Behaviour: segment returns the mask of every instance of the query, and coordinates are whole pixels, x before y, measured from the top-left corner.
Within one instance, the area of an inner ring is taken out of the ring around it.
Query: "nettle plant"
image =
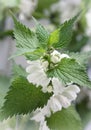
[[[76,15],[76,16],[62,24],[58,29],[51,33],[50,33],[39,23],[35,20],[36,23],[36,27],[35,31],[32,31],[28,28],[22,24],[14,17],[13,17],[15,25],[14,34],[16,41],[16,45],[17,49],[16,54],[11,57],[12,58],[16,56],[24,55],[26,57],[26,61],[28,64],[28,66],[25,71],[22,67],[18,66],[15,65],[13,71],[13,79],[11,83],[11,86],[5,98],[6,100],[1,110],[1,115],[2,119],[6,119],[15,115],[18,115],[32,113],[31,121],[32,120],[36,120],[34,121],[39,122],[39,130],[82,130],[81,121],[81,120],[78,114],[75,109],[75,100],[77,97],[77,95],[80,91],[80,86],[85,87],[91,87],[91,82],[88,77],[86,71],[84,64],[85,59],[87,59],[87,58],[91,52],[86,54],[75,53],[71,53],[63,51],[63,48],[69,44],[71,40],[72,34],[72,30],[73,26],[79,15]]]

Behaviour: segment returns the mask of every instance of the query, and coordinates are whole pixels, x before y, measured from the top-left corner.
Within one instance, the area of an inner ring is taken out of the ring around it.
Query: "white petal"
[[[67,58],[71,58],[66,54],[61,54],[60,59]]]
[[[35,60],[37,61],[27,61],[27,63],[31,64],[26,68],[26,72],[31,73],[35,71],[37,71],[41,69],[42,69],[41,64],[39,60]]]
[[[70,91],[66,92],[68,91],[62,93],[62,95],[66,97],[71,101],[75,100],[77,98],[77,94],[74,92]]]
[[[35,60],[37,61],[26,61],[30,64],[29,67],[26,68],[26,72],[30,73],[27,77],[27,78],[29,82],[34,84],[35,85],[37,86],[35,87],[41,86],[44,88],[42,89],[44,93],[45,92],[47,91],[47,87],[50,81],[50,79],[49,79],[44,71],[40,60]]]
[[[58,93],[62,93],[64,91],[64,87],[62,83],[58,80],[59,79],[54,77],[52,80],[53,87],[53,91],[56,96]]]
[[[48,65],[49,65],[48,61],[42,61],[41,64],[43,68],[44,72],[45,71],[48,69]]]
[[[47,125],[46,121],[45,121],[41,123],[40,126],[39,130],[50,130]]]
[[[60,60],[60,55],[61,55],[58,51],[54,50],[51,54],[51,61],[54,63],[58,63]]]
[[[68,108],[71,104],[70,100],[66,97],[62,95],[59,95],[58,97],[61,104],[63,108]]]
[[[48,106],[50,107],[51,111],[55,112],[54,113],[62,109],[62,105],[61,104],[57,98],[52,96],[48,102]]]
[[[56,50],[55,50],[50,54],[52,55],[56,55],[60,56],[62,54],[60,53]]]
[[[51,113],[50,109],[48,105],[47,105],[43,107],[41,111],[43,115],[48,117],[52,114]]]
[[[43,115],[41,111],[40,111],[34,115],[31,119],[31,120],[35,120],[37,122],[41,122],[45,120],[45,116]]]
[[[72,91],[76,93],[79,93],[80,92],[80,88],[76,85],[71,85],[67,87],[66,86],[65,91]]]
[[[54,63],[58,63],[60,60],[60,58],[56,56],[51,56],[51,61]]]
[[[49,77],[48,79],[45,73],[40,71],[41,72],[30,74],[28,75],[27,78],[29,82],[37,85],[37,86],[41,86],[45,88],[46,87],[47,87],[50,81]]]

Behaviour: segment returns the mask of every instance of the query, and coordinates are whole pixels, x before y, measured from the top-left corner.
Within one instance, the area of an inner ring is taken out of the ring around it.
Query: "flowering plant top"
[[[25,71],[22,67],[15,65],[13,75],[14,77],[12,81],[11,86],[8,93],[6,97],[6,100],[2,109],[1,115],[2,119],[8,118],[9,116],[12,117],[13,115],[22,114],[32,113],[34,114],[32,118],[30,119],[40,123],[39,130],[49,130],[53,129],[58,130],[81,130],[81,122],[80,118],[75,110],[74,103],[76,102],[72,102],[77,98],[77,95],[80,91],[80,86],[87,87],[91,87],[91,82],[88,77],[86,72],[86,68],[84,66],[84,57],[82,60],[82,58],[84,54],[79,54],[71,53],[63,51],[63,48],[69,44],[71,40],[72,34],[72,28],[79,15],[76,15],[76,16],[62,24],[58,29],[51,33],[50,33],[39,23],[34,19],[36,23],[36,28],[34,32],[22,24],[13,16],[14,21],[15,25],[14,34],[16,41],[17,52],[10,58],[13,58],[17,56],[23,55],[26,57],[26,61],[28,64],[28,66]],[[70,121],[74,121],[71,124]],[[87,55],[85,55],[85,59]],[[81,58],[81,63],[80,61]]]

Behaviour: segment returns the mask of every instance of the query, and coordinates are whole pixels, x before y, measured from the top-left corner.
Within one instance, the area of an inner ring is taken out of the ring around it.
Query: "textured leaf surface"
[[[75,53],[73,52],[69,53],[69,56],[74,59],[76,59],[77,62],[81,64],[84,64],[88,62],[88,61],[91,57],[91,51],[87,51],[89,52],[83,52],[77,53],[79,52]]]
[[[49,35],[48,31],[39,23],[36,21],[36,31],[37,37],[39,41],[42,46],[46,47]]]
[[[5,118],[12,117],[14,115],[21,114],[25,114],[30,113],[38,107],[43,107],[44,105],[45,104],[46,104],[48,99],[50,96],[51,95],[47,93],[43,93],[40,88],[37,88],[33,85],[29,83],[28,82],[24,77],[18,77],[20,78],[16,78],[15,81],[12,82],[12,86],[11,86],[9,91],[6,97],[5,96],[6,101],[5,101],[4,105],[1,110],[0,116],[3,120]]]
[[[40,57],[44,55],[45,51],[45,50],[41,48],[39,49],[38,49],[33,52],[30,53],[32,54],[27,54],[26,57],[30,60],[36,60],[40,58]]]
[[[9,59],[9,60],[22,55],[26,56],[29,60],[36,60],[40,58],[42,55],[43,57],[43,55],[45,52],[45,50],[41,48],[39,49],[37,49],[32,52],[30,52],[30,49],[17,49],[16,53],[12,55]]]
[[[79,15],[76,16],[72,19],[68,20],[70,21],[67,21],[60,26],[59,29],[58,29],[50,34],[49,42],[49,46],[53,45],[54,47],[59,48],[67,46],[71,40],[72,36],[72,29],[75,21],[77,20],[78,16]]]
[[[48,75],[52,77],[53,76],[58,77],[62,82],[63,80],[65,84],[66,83],[73,81],[73,82],[78,84],[78,85],[87,87],[91,87],[91,81],[89,81],[89,79],[86,73],[86,71],[84,67],[76,62],[74,59],[73,59],[66,58],[62,59],[58,66],[48,72]]]
[[[28,48],[28,52],[30,48],[30,52],[34,51],[38,46],[39,48],[39,42],[35,33],[33,32],[28,28],[18,21],[17,21],[15,17],[13,17],[15,25],[14,34],[14,35],[16,39],[18,49],[19,47],[22,51],[22,49],[26,49],[27,50]]]
[[[79,116],[73,107],[69,107],[68,109],[63,109],[63,110],[56,113],[51,116],[52,117],[47,118],[48,125],[51,130],[82,130],[81,121]]]

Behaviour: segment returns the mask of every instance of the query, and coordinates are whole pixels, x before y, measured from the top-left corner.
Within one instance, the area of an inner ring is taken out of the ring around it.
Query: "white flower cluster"
[[[48,69],[49,65],[48,61],[46,61],[42,59],[34,61],[28,61],[29,65],[30,66],[26,68],[26,71],[30,74],[27,77],[28,81],[36,85],[36,87],[41,86],[43,92],[47,92],[51,93],[52,92],[53,94],[48,101],[46,105],[42,108],[37,109],[34,113],[34,116],[30,119],[37,121],[35,122],[40,122],[40,129],[38,130],[50,130],[47,125],[47,122],[45,120],[46,117],[50,117],[51,116],[51,112],[55,113],[56,112],[62,110],[62,108],[68,108],[71,104],[72,101],[76,99],[77,95],[80,91],[79,87],[75,85],[71,85],[73,84],[71,83],[66,87],[60,82],[58,78],[54,77],[52,78],[48,78],[46,74],[46,72]],[[58,51],[54,50],[50,55],[51,64],[56,65],[64,58],[71,58],[68,55],[64,54],[60,54]]]

